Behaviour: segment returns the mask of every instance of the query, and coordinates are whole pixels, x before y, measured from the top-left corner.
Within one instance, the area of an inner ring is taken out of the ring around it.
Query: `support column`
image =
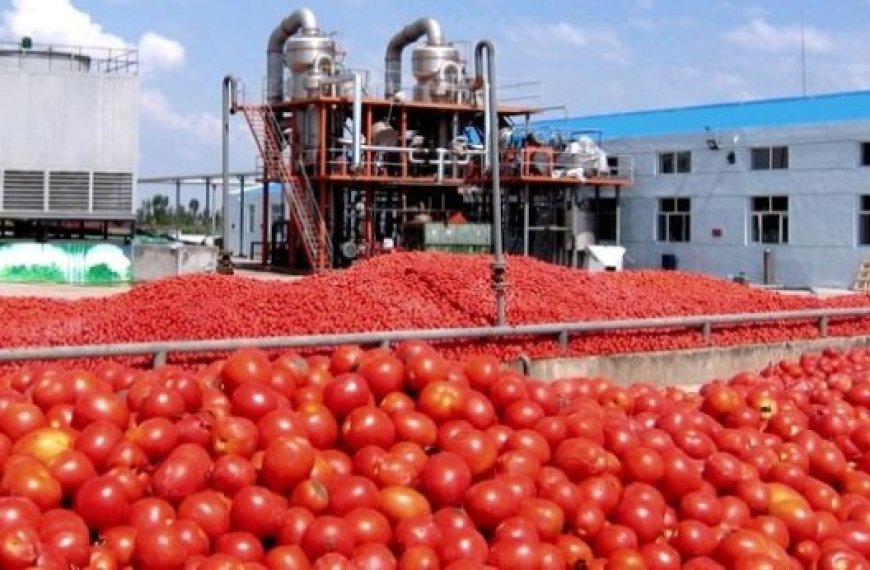
[[[528,182],[523,186],[523,229],[522,227],[523,235],[523,253],[525,256],[529,256],[529,238],[530,208],[530,195]]]
[[[239,256],[244,256],[245,253],[244,248],[245,224],[245,178],[242,174],[239,178],[240,197],[239,218]]]
[[[620,197],[621,191],[620,186],[616,185],[615,188],[615,241],[616,245],[621,245],[621,206]]]
[[[370,248],[374,242],[374,227],[373,220],[374,192],[371,185],[367,185],[364,191],[364,236],[366,247]]]
[[[176,237],[179,237],[181,233],[180,226],[180,216],[181,206],[180,202],[181,192],[181,180],[176,178],[175,183],[175,210],[173,218],[175,222]]]
[[[269,214],[270,200],[269,196],[270,182],[268,174],[263,176],[262,194],[261,203],[262,203],[261,224],[261,261],[263,265],[267,265],[269,261],[270,231],[269,224]]]

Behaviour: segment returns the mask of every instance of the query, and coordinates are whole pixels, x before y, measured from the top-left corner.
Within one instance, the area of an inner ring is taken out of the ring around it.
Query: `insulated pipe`
[[[493,217],[492,226],[493,240],[492,285],[496,298],[496,326],[506,325],[506,267],[503,251],[502,228],[502,203],[500,183],[500,165],[497,127],[498,119],[496,100],[496,81],[495,52],[493,44],[487,40],[481,40],[475,47],[476,70],[478,81],[483,80],[487,106],[485,117],[488,125],[487,142],[492,184],[492,199]],[[486,54],[486,74],[482,76],[484,51]]]
[[[362,162],[362,106],[363,100],[362,73],[358,71],[353,71],[344,74],[327,78],[322,81],[327,84],[341,84],[349,81],[353,81],[353,88],[352,117],[353,126],[352,139],[352,155],[351,169],[355,172],[360,169]]]
[[[231,75],[226,75],[223,80],[222,139],[222,180],[223,184],[222,191],[222,251],[229,251],[229,239],[231,228],[231,223],[229,213],[230,192],[229,171],[230,119],[230,114],[235,112],[237,104],[237,79]]]
[[[484,80],[483,52],[485,48],[485,41],[480,41],[475,48],[475,72],[476,76],[475,81],[476,85],[483,88],[484,120],[484,147],[488,152],[484,156],[484,170],[489,171],[491,167],[490,144],[491,146],[491,133],[493,129],[491,117],[491,109],[489,93],[490,90],[489,81]],[[495,140],[497,145],[497,137]]]
[[[406,26],[391,39],[387,47],[385,57],[385,89],[384,94],[387,99],[391,98],[400,90],[402,77],[402,52],[406,46],[420,39],[423,35],[427,36],[429,45],[436,46],[444,45],[444,41],[439,21],[429,17],[423,17]]]
[[[287,40],[301,30],[307,33],[312,33],[317,31],[316,19],[312,11],[306,8],[302,8],[295,11],[281,22],[274,30],[270,36],[267,48],[267,75],[266,79],[267,101],[270,104],[280,103],[283,99],[284,47]]]

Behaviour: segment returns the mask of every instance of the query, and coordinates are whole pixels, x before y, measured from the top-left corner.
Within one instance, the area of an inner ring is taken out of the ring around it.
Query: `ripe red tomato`
[[[466,492],[464,498],[464,506],[470,517],[479,528],[488,529],[493,529],[503,520],[517,513],[520,506],[518,498],[507,484],[499,480],[485,480],[472,485]]]
[[[341,428],[342,440],[349,449],[355,451],[369,445],[374,445],[385,449],[390,447],[395,439],[395,428],[391,419],[386,413],[374,406],[363,406],[353,410],[344,421]]]
[[[113,477],[104,475],[85,482],[76,493],[74,505],[75,510],[92,529],[101,530],[124,523],[127,519],[129,513],[130,505],[123,486]]]
[[[309,477],[314,465],[315,457],[314,449],[307,439],[295,436],[282,436],[275,440],[267,447],[263,456],[260,475],[266,486],[278,493],[288,493],[299,483]]]
[[[276,536],[280,530],[284,518],[285,504],[277,494],[263,487],[251,486],[240,490],[233,498],[229,514],[232,528],[238,531],[246,531],[262,539]]]
[[[230,504],[228,499],[221,493],[214,490],[205,490],[186,497],[178,507],[177,515],[180,520],[190,520],[196,522],[212,541],[219,536],[229,531],[230,527]]]
[[[258,562],[264,558],[265,551],[260,539],[251,533],[242,531],[234,531],[223,534],[215,541],[214,550],[214,554],[225,554],[243,562]]]
[[[472,482],[472,472],[462,457],[457,454],[448,452],[442,452],[430,457],[426,463],[420,476],[420,488],[436,508],[455,504],[462,498]]]
[[[342,419],[355,409],[372,403],[373,395],[364,377],[354,373],[343,373],[333,378],[323,389],[323,403],[337,419]]]
[[[143,568],[179,568],[183,566],[188,555],[186,546],[175,526],[167,523],[140,528],[136,537],[133,560],[136,565]]]
[[[438,427],[434,420],[422,412],[412,410],[408,411],[399,411],[392,415],[397,435],[402,441],[408,441],[416,443],[424,447],[432,446],[436,442],[438,433]]]
[[[393,535],[393,531],[389,522],[383,514],[372,508],[363,507],[351,510],[344,517],[345,521],[350,525],[355,544],[359,545],[375,543],[388,545],[392,539]]]
[[[353,530],[346,520],[334,516],[326,515],[313,520],[304,534],[300,545],[310,560],[314,560],[329,553],[336,553],[348,556],[352,553],[354,546]]]
[[[401,360],[389,354],[364,358],[357,371],[366,381],[371,391],[378,400],[393,392],[401,392],[404,386],[405,368]]]
[[[342,516],[356,509],[365,508],[376,508],[379,504],[380,498],[378,488],[371,479],[357,475],[336,477],[329,487],[329,512],[334,515]]]
[[[493,468],[497,460],[498,450],[495,441],[488,433],[472,429],[467,429],[446,440],[441,444],[442,450],[454,453],[462,458],[466,463],[474,476],[479,476]]]
[[[399,486],[388,486],[380,490],[380,509],[387,517],[393,523],[412,517],[422,515],[426,515],[431,513],[431,507],[426,497],[414,489],[409,487]]]
[[[271,370],[271,364],[267,356],[263,351],[253,348],[245,348],[235,352],[224,362],[220,373],[227,393],[231,394],[233,390],[241,384],[250,382],[261,383],[267,383]]]

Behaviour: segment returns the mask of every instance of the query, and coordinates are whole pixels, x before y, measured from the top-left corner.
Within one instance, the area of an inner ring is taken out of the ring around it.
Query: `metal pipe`
[[[766,285],[772,285],[774,281],[773,254],[771,248],[765,248],[763,251],[763,283]]]
[[[230,168],[229,164],[230,144],[230,114],[235,112],[237,104],[237,79],[231,75],[226,75],[223,79],[222,118],[222,178],[223,182],[222,195],[222,251],[226,252],[230,251],[229,240],[231,229],[231,224],[229,212],[230,192]]]
[[[492,287],[495,293],[496,301],[496,325],[500,326],[506,324],[506,265],[503,253],[502,226],[502,203],[500,183],[500,169],[498,139],[498,118],[496,98],[496,75],[495,52],[493,44],[486,39],[478,42],[475,48],[476,71],[481,78],[484,51],[486,54],[487,66],[483,82],[488,103],[489,133],[488,141],[492,184],[493,238]]]
[[[706,324],[714,326],[772,322],[787,320],[804,320],[818,322],[825,316],[829,320],[836,318],[870,317],[870,307],[839,308],[761,313],[747,313],[607,321],[594,321],[466,328],[431,329],[295,336],[129,343],[80,346],[59,346],[0,349],[0,362],[31,360],[118,356],[169,353],[227,351],[244,347],[279,348],[297,347],[311,348],[353,344],[367,345],[415,339],[432,341],[519,336],[539,336],[612,331],[688,328],[699,328]]]
[[[280,103],[284,96],[283,78],[284,74],[284,47],[287,40],[301,30],[304,33],[314,34],[318,31],[315,17],[312,11],[306,8],[301,8],[289,15],[275,28],[270,36],[267,47],[267,75],[266,79],[267,101],[270,104]]]
[[[444,44],[444,40],[439,22],[431,17],[423,17],[409,24],[392,37],[387,47],[385,57],[385,85],[384,92],[385,98],[391,98],[401,89],[402,69],[402,52],[405,47],[426,35],[428,39],[428,45],[435,46],[440,46]]]
[[[358,172],[362,164],[362,136],[363,82],[362,73],[358,71],[351,71],[351,72],[326,79],[322,82],[329,84],[341,84],[349,81],[353,81],[353,101],[352,120],[353,124],[352,139],[352,157],[351,168],[353,172]]]

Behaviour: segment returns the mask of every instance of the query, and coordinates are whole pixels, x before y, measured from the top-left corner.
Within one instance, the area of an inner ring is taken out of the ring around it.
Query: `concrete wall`
[[[763,276],[762,253],[766,247],[773,251],[775,281],[785,286],[852,287],[860,260],[870,255],[870,247],[858,245],[858,213],[861,194],[870,194],[870,169],[860,166],[860,143],[870,139],[870,121],[806,127],[747,129],[708,133],[699,125],[699,133],[672,136],[608,141],[605,146],[609,153],[633,155],[635,167],[635,184],[623,193],[621,220],[621,239],[627,250],[627,266],[661,268],[662,254],[676,254],[681,269],[694,270],[724,276],[744,272],[753,281],[760,282]],[[750,197],[786,194],[789,198],[789,243],[780,245],[752,243],[750,229]],[[656,242],[656,224],[659,197],[691,197],[691,243]],[[789,146],[789,168],[785,170],[755,171],[750,169],[751,147],[778,145]],[[658,172],[658,155],[661,151],[692,151],[692,172],[687,174],[662,174]],[[710,150],[705,142],[713,136],[720,142],[720,150]],[[735,158],[734,165],[727,161],[732,151]],[[713,236],[713,229],[720,230],[721,236]]]
[[[728,378],[739,372],[758,370],[773,362],[794,357],[805,352],[817,352],[830,347],[845,348],[870,346],[870,337],[829,338],[818,340],[794,341],[774,344],[619,355],[545,359],[533,361],[530,376],[550,380],[567,377],[590,376],[603,376],[622,384],[649,382],[661,386],[692,386],[717,378]]]
[[[133,252],[133,281],[138,282],[146,282],[179,275],[195,273],[212,272],[216,267],[218,251],[216,247],[187,245],[176,247],[169,247],[165,245],[147,244],[134,245]]]

